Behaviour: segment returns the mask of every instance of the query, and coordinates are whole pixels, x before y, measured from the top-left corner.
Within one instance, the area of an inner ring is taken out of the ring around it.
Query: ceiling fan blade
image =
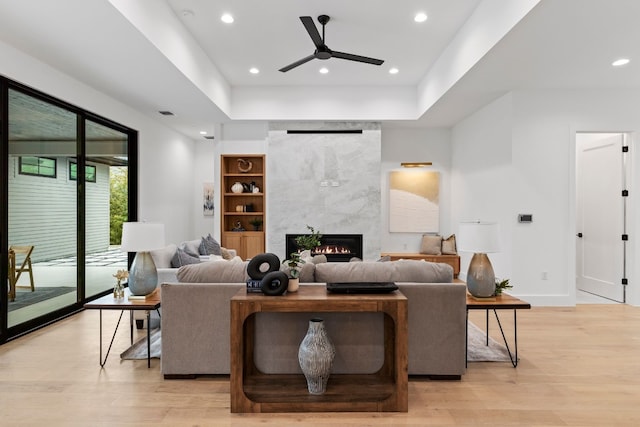
[[[332,57],[348,60],[367,63],[377,65],[381,65],[385,62],[382,60],[358,55],[335,51],[332,51]]]
[[[316,57],[313,54],[306,57],[286,66],[280,69],[279,71],[284,72],[286,72],[313,59]]]
[[[323,41],[311,16],[301,16],[300,19],[312,40],[317,49],[318,48],[324,45]]]

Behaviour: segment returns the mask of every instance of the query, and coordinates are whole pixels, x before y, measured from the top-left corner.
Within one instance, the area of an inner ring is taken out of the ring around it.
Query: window
[[[85,180],[88,182],[96,182],[96,167],[91,165],[85,165]],[[77,180],[77,164],[73,162],[69,162],[69,180]]]
[[[45,177],[56,178],[56,159],[41,157],[19,157],[19,174],[41,176]]]

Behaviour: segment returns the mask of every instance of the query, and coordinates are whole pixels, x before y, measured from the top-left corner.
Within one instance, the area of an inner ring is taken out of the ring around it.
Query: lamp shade
[[[476,221],[474,222],[463,222],[459,224],[459,230],[456,236],[458,250],[466,252],[481,253],[500,252],[499,235],[499,224]]]
[[[133,222],[124,222],[121,243],[121,251],[126,252],[144,252],[162,248],[165,246],[165,234],[164,225],[159,223]]]

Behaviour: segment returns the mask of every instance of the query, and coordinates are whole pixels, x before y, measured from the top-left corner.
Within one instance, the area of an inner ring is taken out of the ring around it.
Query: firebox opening
[[[347,262],[354,257],[362,259],[363,255],[363,238],[362,234],[323,234],[320,245],[310,252],[313,255],[325,255],[328,262]],[[288,254],[301,251],[296,244],[295,239],[303,234],[286,234],[286,253]]]

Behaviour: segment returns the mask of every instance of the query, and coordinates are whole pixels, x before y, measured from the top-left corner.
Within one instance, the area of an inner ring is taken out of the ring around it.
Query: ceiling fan
[[[299,60],[280,69],[281,72],[286,72],[307,62],[313,59],[318,59],[325,60],[333,57],[348,60],[378,65],[383,64],[383,60],[357,55],[342,52],[334,51],[328,48],[325,43],[325,25],[329,22],[330,17],[326,15],[321,15],[317,17],[319,22],[322,26],[322,36],[321,38],[311,16],[301,16],[300,19],[312,40],[316,48],[313,54]]]

